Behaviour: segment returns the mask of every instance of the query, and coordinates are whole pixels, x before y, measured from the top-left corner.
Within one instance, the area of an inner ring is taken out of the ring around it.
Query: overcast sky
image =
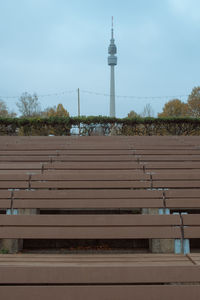
[[[116,68],[116,94],[122,96],[133,96],[137,98],[116,98],[116,113],[118,117],[125,117],[130,110],[134,110],[140,114],[145,104],[150,103],[156,113],[162,110],[163,104],[171,98],[164,96],[181,96],[184,101],[188,98],[182,96],[189,94],[194,86],[200,86],[200,0],[74,0],[0,0],[0,98],[6,101],[9,108],[15,110],[17,98],[6,99],[10,96],[20,96],[23,92],[34,93],[39,95],[59,93],[59,95],[39,98],[43,108],[57,104],[62,103],[72,116],[77,114],[77,88],[81,89],[81,115],[109,115],[109,97],[101,95],[89,94],[83,91],[88,91],[96,93],[109,94],[109,86],[110,72],[107,62],[107,52],[110,39],[111,16],[114,15],[115,39],[118,50],[118,64]],[[142,99],[138,97],[154,97],[163,95],[162,99]]]

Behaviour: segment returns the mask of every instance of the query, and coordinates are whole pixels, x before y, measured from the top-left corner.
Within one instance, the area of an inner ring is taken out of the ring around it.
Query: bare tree
[[[26,93],[23,93],[16,104],[22,116],[27,117],[34,117],[40,115],[41,111],[40,106],[40,104],[38,100],[38,96],[35,93],[32,95],[25,92]]]
[[[146,104],[141,114],[142,117],[154,117],[154,112],[152,108],[151,104],[147,103],[149,104]]]
[[[200,86],[196,87],[194,87],[191,93],[188,98],[188,103],[190,115],[193,117],[200,118]]]

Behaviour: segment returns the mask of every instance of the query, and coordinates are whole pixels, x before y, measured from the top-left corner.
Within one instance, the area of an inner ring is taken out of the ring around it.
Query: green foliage
[[[44,117],[69,117],[69,112],[64,108],[62,104],[58,104],[56,108],[56,106],[47,108],[44,112]]]
[[[0,250],[0,254],[8,254],[9,252],[9,250],[4,248],[3,248],[1,249]]]
[[[163,112],[158,114],[158,117],[184,117],[189,116],[189,108],[187,103],[185,103],[178,99],[174,99],[169,101],[164,105]]]
[[[167,102],[163,108],[163,112],[158,114],[158,117],[185,117],[190,116],[193,118],[199,118],[200,116],[200,86],[196,87],[194,87],[190,95],[189,95],[187,103],[185,103],[178,99],[174,99]]]
[[[87,117],[83,116],[81,117],[60,117],[38,118],[0,118],[0,135],[49,135],[53,133],[55,135],[70,135],[70,130],[75,126],[79,127],[81,135],[95,135],[99,129],[103,135],[115,134],[116,135],[200,135],[200,118],[193,118],[189,117],[181,118],[175,118],[171,117],[167,118],[140,118],[142,117],[134,118],[113,118],[101,116],[91,116]]]
[[[128,118],[137,118],[140,116],[133,110],[131,110],[128,114]]]

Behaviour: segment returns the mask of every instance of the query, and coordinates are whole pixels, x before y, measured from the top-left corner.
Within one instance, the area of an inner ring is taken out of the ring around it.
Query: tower
[[[117,64],[117,56],[115,55],[117,52],[117,48],[115,44],[114,35],[113,22],[113,18],[112,16],[112,20],[111,37],[110,44],[108,50],[108,55],[109,53],[108,60],[108,65],[109,65],[111,69],[110,74],[110,117],[115,117],[115,69],[114,69]]]

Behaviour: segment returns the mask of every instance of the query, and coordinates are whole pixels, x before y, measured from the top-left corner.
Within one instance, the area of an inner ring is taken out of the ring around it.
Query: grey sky
[[[189,94],[194,86],[200,85],[199,75],[200,55],[200,0],[194,0],[106,0],[76,0],[72,1],[64,0],[0,0],[0,94],[10,109],[16,110],[15,104],[18,99],[5,99],[6,96],[19,96],[24,92],[43,94],[60,93],[65,90],[74,92],[55,96],[39,98],[43,108],[62,102],[72,116],[77,114],[77,101],[76,88],[81,88],[81,115],[109,115],[109,97],[88,94],[83,92],[85,90],[102,93],[109,93],[109,68],[107,64],[107,49],[109,44],[111,16],[114,15],[115,21],[115,38],[118,49],[118,65],[116,69],[116,95],[141,96],[176,96]],[[161,111],[164,103],[171,98],[155,99],[142,99],[116,98],[116,112],[118,117],[125,117],[130,110],[141,112],[145,104],[151,103],[155,112]],[[186,100],[186,96],[181,99]]]

